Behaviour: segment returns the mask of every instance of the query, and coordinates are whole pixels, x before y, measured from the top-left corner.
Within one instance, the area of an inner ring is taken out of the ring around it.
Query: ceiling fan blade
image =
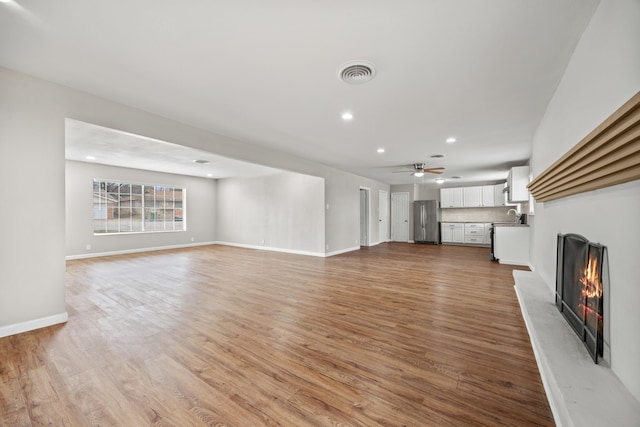
[[[439,168],[435,168],[431,169],[425,169],[424,172],[435,174],[442,174],[444,170],[435,170]]]
[[[430,171],[443,170],[446,168],[442,167],[434,167],[432,168],[425,168],[424,171]]]

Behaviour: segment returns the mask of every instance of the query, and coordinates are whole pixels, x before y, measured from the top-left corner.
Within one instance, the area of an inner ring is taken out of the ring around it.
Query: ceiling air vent
[[[338,72],[338,77],[343,81],[349,84],[361,84],[372,80],[376,73],[375,68],[370,62],[360,60],[356,61],[352,61],[341,66]]]

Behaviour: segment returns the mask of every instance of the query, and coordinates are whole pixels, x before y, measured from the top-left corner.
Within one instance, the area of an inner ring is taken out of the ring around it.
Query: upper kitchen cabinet
[[[446,189],[440,189],[441,205],[442,208],[456,208],[463,207],[463,188],[446,188]]]
[[[482,207],[482,187],[478,186],[472,187],[463,187],[463,207]]]
[[[441,189],[441,208],[447,208],[476,207],[485,207],[504,206],[504,195],[502,191],[504,184],[501,184],[499,191],[493,185],[468,187],[450,188]]]
[[[481,187],[482,193],[482,206],[487,207],[491,207],[496,206],[495,200],[494,187],[493,185],[486,185],[488,186],[483,186]]]
[[[529,166],[521,166],[519,167],[514,167],[510,170],[507,178],[508,196],[508,202],[525,202],[529,200],[529,192],[527,188],[529,181]]]
[[[505,206],[505,192],[504,194],[505,183],[500,183],[502,184],[497,184],[493,186],[494,194],[494,206]]]

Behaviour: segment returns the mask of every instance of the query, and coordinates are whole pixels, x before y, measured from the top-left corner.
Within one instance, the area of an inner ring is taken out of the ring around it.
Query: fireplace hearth
[[[606,247],[597,243],[591,242],[582,236],[575,234],[558,234],[557,245],[557,259],[555,304],[564,317],[583,342],[594,362],[598,363],[603,354],[603,302],[604,298],[602,278]]]

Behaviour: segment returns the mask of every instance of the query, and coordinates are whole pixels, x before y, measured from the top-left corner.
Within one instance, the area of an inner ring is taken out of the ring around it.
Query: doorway
[[[371,191],[367,188],[360,188],[360,246],[369,246],[369,191]]]
[[[379,242],[382,243],[389,241],[389,197],[387,191],[380,190],[379,193]]]
[[[409,240],[409,192],[391,193],[391,241],[408,242]]]

